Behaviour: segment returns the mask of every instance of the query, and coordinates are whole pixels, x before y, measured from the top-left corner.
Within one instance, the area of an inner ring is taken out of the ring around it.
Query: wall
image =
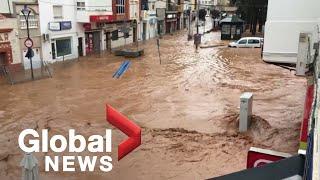
[[[320,0],[309,0],[308,2],[299,0],[269,0],[267,16],[267,19],[265,27],[264,55],[263,59],[268,62],[275,62],[296,63],[296,55],[298,50],[298,46],[299,36],[300,32],[313,32],[316,30],[316,26],[319,21],[320,15],[319,6],[320,8]],[[278,8],[280,7],[287,7],[285,8]]]
[[[13,29],[12,31],[8,33],[9,35],[9,39],[12,50],[12,56],[13,60],[12,64],[16,64],[21,63],[20,45],[19,42],[17,35],[18,37],[18,30],[17,32],[18,27],[16,18],[7,18],[3,20],[0,20],[0,29]]]
[[[0,13],[3,13],[12,14],[13,11],[14,13],[13,8],[13,3],[11,2],[16,2],[31,3],[35,2],[35,0],[1,0]]]
[[[80,22],[85,23],[89,23],[90,21],[89,17],[92,15],[112,15],[112,1],[110,0],[82,0],[84,3],[85,1],[86,9],[85,11],[77,11],[77,21]],[[99,7],[94,7],[97,6]]]
[[[34,69],[42,67],[41,66],[42,52],[41,48],[42,44],[42,39],[40,30],[39,15],[39,11],[38,4],[32,3],[28,3],[27,6],[30,9],[37,20],[37,28],[30,26],[29,30],[30,34],[30,37],[33,41],[33,50],[35,55],[32,59]],[[20,16],[21,12],[21,11],[24,7],[25,3],[15,2],[13,4],[13,9],[15,17],[16,15],[18,26],[19,38],[21,50],[20,54],[22,55],[21,60],[25,69],[30,69],[30,63],[29,59],[25,57],[26,52],[27,54],[27,49],[24,44],[24,43],[27,38],[27,30],[26,28],[22,28],[21,24],[21,20],[25,20],[23,16]]]

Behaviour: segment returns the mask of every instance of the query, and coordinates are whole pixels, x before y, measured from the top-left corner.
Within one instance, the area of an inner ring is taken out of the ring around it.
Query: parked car
[[[257,37],[245,37],[238,40],[239,41],[229,43],[229,47],[238,48],[261,48],[263,44],[264,40],[263,38]]]

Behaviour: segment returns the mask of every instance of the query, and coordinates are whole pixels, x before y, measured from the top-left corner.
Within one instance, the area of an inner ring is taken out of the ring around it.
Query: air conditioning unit
[[[43,39],[44,42],[49,41],[49,34],[44,34],[42,35]]]

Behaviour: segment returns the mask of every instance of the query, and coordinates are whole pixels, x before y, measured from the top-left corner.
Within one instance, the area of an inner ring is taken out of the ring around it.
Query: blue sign
[[[64,21],[60,22],[60,28],[61,30],[65,30],[72,29],[72,25],[71,21]]]

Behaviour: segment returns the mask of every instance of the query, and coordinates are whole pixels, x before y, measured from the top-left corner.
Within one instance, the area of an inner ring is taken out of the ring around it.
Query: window
[[[71,49],[71,39],[69,38],[67,39],[57,39],[56,42],[56,49],[57,57],[59,57],[72,54]]]
[[[116,13],[119,14],[124,14],[125,12],[125,0],[116,0],[117,4],[116,2]]]
[[[38,19],[36,15],[31,11],[31,12],[28,19],[29,24],[29,28],[31,29],[36,28],[38,28]],[[23,14],[21,12],[20,17],[20,28],[23,29],[27,29],[27,26],[25,18]]]
[[[255,39],[249,39],[248,42],[248,44],[259,44],[261,42],[259,40]]]
[[[221,33],[225,35],[229,35],[230,34],[231,26],[229,25],[222,25],[222,28]]]
[[[245,39],[243,40],[241,40],[237,43],[240,44],[246,44],[247,42],[247,40]]]
[[[63,17],[63,7],[59,5],[54,5],[53,8],[53,17],[56,19],[62,19]]]
[[[80,11],[84,11],[85,9],[85,2],[77,2],[77,10]]]

